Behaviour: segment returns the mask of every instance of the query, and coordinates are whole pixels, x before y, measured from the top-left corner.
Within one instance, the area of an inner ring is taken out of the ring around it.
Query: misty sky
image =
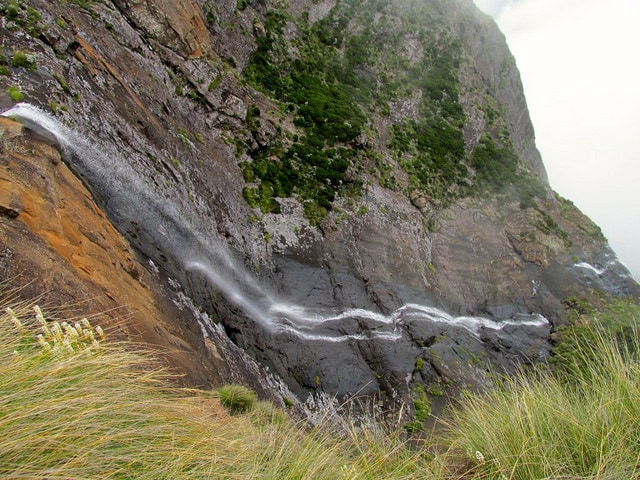
[[[481,9],[494,17],[505,35],[522,76],[528,105],[536,133],[536,141],[548,172],[551,185],[561,195],[571,200],[600,226],[622,262],[628,266],[636,278],[640,279],[640,250],[637,246],[640,235],[640,78],[640,0],[473,0]]]

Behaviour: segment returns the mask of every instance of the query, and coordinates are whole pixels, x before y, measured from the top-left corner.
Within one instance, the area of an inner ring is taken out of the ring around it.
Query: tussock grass
[[[526,479],[623,479],[640,478],[640,365],[637,355],[639,345],[637,332],[627,335],[624,342],[614,333],[593,327],[585,327],[569,334],[571,358],[562,359],[552,373],[546,368],[520,372],[515,378],[505,379],[501,387],[483,396],[470,396],[463,403],[464,407],[455,412],[450,437],[453,448],[464,459],[458,471],[465,472],[465,478]]]
[[[640,478],[640,347],[635,331],[626,330],[623,336],[610,330],[581,328],[579,334],[568,334],[556,366],[523,371],[511,378],[503,379],[500,387],[483,395],[469,395],[453,413],[446,432],[438,431],[438,439],[410,440],[400,424],[388,429],[376,423],[359,425],[345,419],[340,430],[329,420],[313,428],[293,422],[282,411],[267,402],[257,401],[252,392],[235,385],[211,393],[173,387],[148,352],[132,348],[131,344],[106,341],[100,329],[85,320],[68,324],[48,321],[38,308],[14,303],[13,309],[0,312],[0,477],[15,479],[133,479],[448,479],[619,479]],[[230,397],[232,416],[219,400]]]
[[[423,478],[426,462],[420,452],[409,450],[400,438],[384,437],[361,429],[339,434],[327,425],[311,429],[293,422],[270,403],[256,402],[253,396],[242,389],[240,397],[251,404],[243,406],[244,414],[228,415],[217,401],[222,392],[206,392],[171,388],[165,373],[154,365],[149,353],[132,349],[130,344],[102,341],[100,330],[85,321],[72,325],[46,321],[40,310],[24,305],[14,305],[14,309],[0,314],[0,478],[88,479],[181,479],[185,478],[248,479],[380,479],[380,472],[388,472],[388,478]],[[393,442],[391,449],[381,442]]]
[[[225,406],[232,414],[243,413],[252,410],[257,400],[255,392],[241,385],[233,384],[222,386],[218,391],[218,397],[223,406]]]
[[[160,370],[142,371],[138,367],[150,361],[140,354],[128,351],[123,345],[92,341],[74,345],[68,334],[49,335],[29,317],[24,309],[18,309],[14,315],[6,314],[0,321],[0,433],[0,476],[11,478],[166,478],[180,471],[197,469],[199,461],[195,455],[200,441],[197,433],[204,433],[204,425],[197,421],[183,422],[184,412],[173,402],[179,394],[164,387],[166,379]],[[171,458],[164,457],[168,449],[177,453]],[[44,332],[37,338],[32,331],[37,329]],[[53,323],[50,330],[56,331],[59,324]],[[16,323],[16,318],[21,319],[22,327]],[[34,321],[41,316],[36,310]],[[164,462],[157,461],[162,454]]]

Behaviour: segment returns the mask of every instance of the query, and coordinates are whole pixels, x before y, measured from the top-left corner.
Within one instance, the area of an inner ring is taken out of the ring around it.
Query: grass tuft
[[[241,385],[233,384],[222,386],[218,391],[218,396],[223,406],[232,414],[246,413],[252,410],[257,401],[257,396],[253,391]]]
[[[513,378],[504,379],[501,387],[483,396],[470,396],[463,401],[463,408],[455,411],[450,435],[452,448],[462,459],[461,468],[466,470],[466,478],[530,479],[535,478],[569,478],[590,479],[637,478],[640,473],[640,444],[637,440],[640,429],[640,365],[637,355],[639,344],[637,333],[626,338],[632,343],[620,342],[616,335],[607,330],[590,329],[589,342],[583,342],[584,331],[579,338],[564,339],[573,344],[572,359],[577,362],[570,368],[523,370]]]
[[[20,102],[24,99],[24,95],[17,86],[12,85],[8,87],[7,92],[14,102]]]

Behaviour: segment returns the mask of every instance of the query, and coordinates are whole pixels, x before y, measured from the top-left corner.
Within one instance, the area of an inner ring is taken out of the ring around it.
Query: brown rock
[[[23,128],[22,124],[13,121],[5,117],[0,117],[0,138],[3,139],[13,138],[18,136],[22,134]]]
[[[126,1],[118,0],[113,2],[137,23],[139,27],[161,43],[185,57],[194,58],[205,56],[211,51],[211,44],[210,37],[199,7],[196,2],[189,0],[138,0]]]
[[[89,193],[59,158],[59,152],[51,146],[14,135],[21,131],[20,124],[1,118],[3,131],[0,170],[0,208],[6,216],[0,218],[0,279],[11,279],[11,286],[22,287],[19,294],[26,299],[38,298],[45,309],[59,308],[85,316],[98,316],[96,323],[112,329],[112,334],[154,345],[179,373],[186,375],[189,384],[206,385],[215,380],[201,354],[195,353],[192,341],[200,336],[199,328],[181,324],[181,319],[193,322],[165,299],[150,288],[157,282],[135,259],[135,254],[94,203]]]
[[[12,193],[6,186],[4,181],[0,178],[0,183],[2,190],[0,190],[0,215],[6,216],[10,218],[14,218],[18,217],[23,210],[23,206],[19,198]]]

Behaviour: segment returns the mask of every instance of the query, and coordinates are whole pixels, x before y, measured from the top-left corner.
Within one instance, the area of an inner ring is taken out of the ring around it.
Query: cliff
[[[25,131],[6,119],[2,125],[2,276],[15,285],[26,284],[24,295],[45,291],[53,305],[72,304],[91,297],[90,311],[130,311],[125,329],[172,352],[166,356],[200,386],[242,380],[273,396],[376,395],[389,404],[408,399],[417,387],[434,392],[458,386],[486,387],[490,365],[509,370],[522,361],[542,361],[549,355],[551,332],[565,321],[565,306],[576,299],[595,300],[594,294],[638,296],[639,289],[609,247],[597,226],[548,187],[515,63],[494,23],[467,1],[441,0],[430,2],[303,0],[289,1],[103,1],[53,2],[17,0],[2,5],[1,100],[2,115],[23,123]],[[292,392],[256,383],[266,370],[283,379]],[[245,352],[263,366],[252,365]]]

